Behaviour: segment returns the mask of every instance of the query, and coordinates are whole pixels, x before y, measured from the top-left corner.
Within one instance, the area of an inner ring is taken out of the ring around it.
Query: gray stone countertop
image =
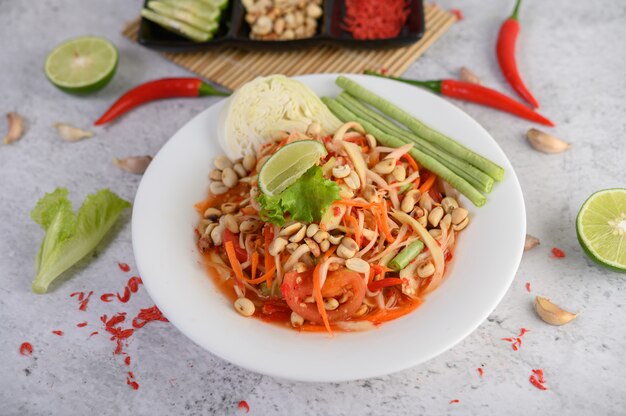
[[[97,137],[73,144],[60,141],[51,125],[61,120],[85,128],[122,92],[144,81],[167,76],[189,75],[186,71],[120,36],[121,27],[136,16],[142,1],[1,0],[0,5],[0,114],[15,110],[26,117],[28,130],[21,142],[0,148],[0,415],[166,414],[181,415],[242,414],[236,405],[246,399],[253,415],[444,414],[517,414],[618,415],[626,410],[626,318],[624,276],[601,269],[587,259],[576,240],[575,217],[585,198],[598,189],[626,186],[626,76],[626,3],[620,0],[598,2],[557,0],[549,2],[526,0],[521,12],[522,28],[518,56],[524,78],[558,127],[549,130],[573,143],[570,151],[559,155],[543,155],[530,148],[524,137],[530,123],[490,109],[454,101],[491,133],[511,160],[521,182],[527,206],[528,232],[541,238],[542,246],[525,254],[510,290],[486,322],[454,348],[418,367],[381,378],[333,384],[295,383],[255,374],[218,359],[189,341],[170,324],[153,322],[135,334],[128,350],[133,362],[128,367],[113,353],[113,343],[103,333],[99,316],[125,310],[132,316],[140,309],[154,304],[142,288],[127,305],[101,303],[98,295],[121,289],[129,275],[118,270],[117,261],[127,262],[134,270],[129,212],[91,258],[72,269],[71,276],[43,297],[30,293],[35,258],[43,233],[28,215],[39,197],[59,186],[69,187],[75,206],[89,193],[106,186],[132,201],[140,178],[117,170],[111,163],[112,158],[155,153],[189,119],[212,103],[214,99],[168,100],[142,107],[108,127],[97,129]],[[460,7],[465,17],[411,66],[406,75],[422,79],[455,77],[462,64],[471,68],[489,85],[513,95],[499,71],[493,50],[500,22],[510,13],[513,1],[440,0],[440,8]],[[108,37],[121,51],[118,73],[108,88],[90,97],[73,98],[49,85],[41,69],[47,53],[59,42],[85,33]],[[530,305],[535,294],[544,294],[581,315],[565,327],[549,327],[536,317]],[[532,368],[544,369],[549,391],[539,391],[528,382]],[[518,352],[500,338],[514,336],[522,326],[530,330]],[[87,310],[81,313],[72,292],[95,291]],[[23,340],[33,343],[33,357],[20,356],[18,349]],[[561,247],[568,256],[562,260],[550,258],[550,247]],[[126,383],[127,370],[133,371],[140,390],[134,391]],[[526,292],[525,283],[530,281],[533,293]],[[0,121],[0,132],[7,128],[3,117]],[[484,377],[479,377],[477,367],[484,368]],[[85,329],[74,326],[87,320]],[[51,330],[64,330],[62,338]]]

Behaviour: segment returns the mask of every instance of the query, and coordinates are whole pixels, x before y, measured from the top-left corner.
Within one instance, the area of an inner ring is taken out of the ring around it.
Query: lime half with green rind
[[[118,52],[115,46],[104,38],[93,36],[84,36],[67,41],[57,46],[48,56],[45,63],[44,70],[47,77],[55,86],[65,92],[76,94],[86,94],[95,92],[105,87],[113,77],[116,71],[118,62]]]
[[[619,272],[626,273],[626,189],[620,188],[613,188],[599,191],[591,195],[582,206],[577,217],[576,224],[578,239],[581,246],[591,259],[603,266]]]

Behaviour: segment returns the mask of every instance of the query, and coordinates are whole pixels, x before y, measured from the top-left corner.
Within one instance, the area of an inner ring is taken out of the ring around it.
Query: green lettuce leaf
[[[333,181],[323,178],[322,169],[318,166],[313,166],[295,182],[284,190],[280,195],[272,197],[261,194],[259,201],[262,207],[261,216],[263,220],[282,226],[285,221],[285,215],[289,213],[292,219],[308,223],[320,221],[324,213],[333,202],[339,199],[339,186]]]
[[[101,190],[94,194],[87,196],[77,214],[73,213],[72,205],[68,198],[68,191],[64,188],[57,188],[54,192],[48,193],[40,199],[31,213],[31,218],[43,227],[46,233],[41,245],[36,262],[37,275],[32,284],[32,290],[36,293],[46,293],[50,283],[94,249],[117,220],[123,210],[130,207],[130,203],[122,199],[107,189]]]

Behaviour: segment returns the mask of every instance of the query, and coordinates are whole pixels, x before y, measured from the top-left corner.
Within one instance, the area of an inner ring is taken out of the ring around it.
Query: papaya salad
[[[198,247],[211,276],[239,314],[276,323],[302,331],[347,331],[366,330],[409,313],[420,306],[425,296],[441,284],[460,234],[470,223],[469,211],[460,205],[459,190],[478,206],[482,203],[466,188],[472,184],[437,160],[424,144],[409,140],[411,133],[363,104],[353,96],[322,101],[303,83],[281,76],[254,79],[234,93],[225,105],[219,127],[221,144],[227,154],[215,158],[211,172],[208,198],[195,206],[201,217],[196,229]]]

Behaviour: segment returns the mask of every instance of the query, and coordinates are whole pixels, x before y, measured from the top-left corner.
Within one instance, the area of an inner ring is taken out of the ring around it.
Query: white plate
[[[348,76],[405,109],[425,122],[501,165],[506,169],[505,179],[495,187],[484,207],[477,209],[464,198],[463,202],[470,212],[471,222],[460,238],[452,264],[442,285],[425,299],[424,304],[410,315],[385,324],[372,331],[356,333],[338,333],[332,338],[320,333],[301,333],[239,316],[230,303],[216,288],[200,264],[193,231],[199,218],[192,205],[206,197],[213,158],[221,153],[216,137],[215,128],[223,101],[194,117],[168,141],[152,162],[143,177],[135,199],[132,220],[133,246],[137,264],[147,290],[159,308],[178,329],[196,343],[223,359],[252,371],[283,378],[305,381],[341,381],[380,376],[412,367],[444,352],[467,336],[483,322],[503,297],[513,279],[522,256],[526,225],[524,201],[518,180],[509,161],[491,136],[475,121],[453,105],[428,92],[386,79],[357,75]],[[320,95],[336,96],[340,90],[333,84],[337,75],[323,74],[298,77]]]

